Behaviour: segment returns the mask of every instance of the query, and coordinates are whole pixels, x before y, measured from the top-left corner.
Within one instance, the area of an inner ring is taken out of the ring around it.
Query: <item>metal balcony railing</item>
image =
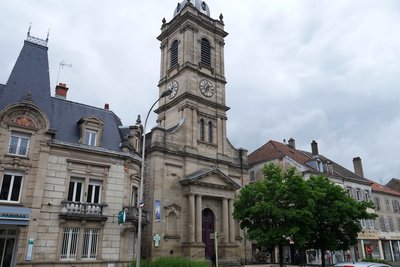
[[[139,210],[137,207],[133,206],[126,206],[122,208],[125,210],[126,216],[126,222],[136,222],[137,224],[139,217]],[[149,215],[148,211],[144,210],[142,212],[142,223],[144,224],[148,224],[149,222]]]
[[[69,219],[81,220],[106,221],[108,217],[104,214],[105,208],[109,205],[102,203],[83,203],[71,201],[61,201],[61,212],[59,215],[60,218]]]

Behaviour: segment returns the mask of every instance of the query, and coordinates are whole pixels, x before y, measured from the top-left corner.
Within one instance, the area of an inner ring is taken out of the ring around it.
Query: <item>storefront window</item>
[[[380,259],[380,256],[378,242],[377,240],[364,240],[364,248],[365,254],[367,259]]]
[[[382,246],[384,254],[384,259],[387,261],[392,261],[391,250],[389,241],[386,241],[382,240]]]

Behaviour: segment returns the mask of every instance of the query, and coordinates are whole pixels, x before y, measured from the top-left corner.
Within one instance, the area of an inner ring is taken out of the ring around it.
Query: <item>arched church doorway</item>
[[[205,258],[210,259],[212,255],[216,254],[215,253],[214,241],[215,240],[211,239],[210,235],[214,233],[215,226],[214,215],[211,209],[207,208],[202,211],[202,240],[205,245]]]

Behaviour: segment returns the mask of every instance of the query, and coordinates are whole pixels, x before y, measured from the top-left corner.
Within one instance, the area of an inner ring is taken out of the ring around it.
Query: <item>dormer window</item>
[[[96,146],[96,142],[98,134],[98,131],[90,129],[85,129],[85,144],[87,145]]]
[[[103,122],[95,117],[88,116],[90,117],[85,117],[81,119],[78,123],[80,127],[80,143],[83,144],[91,146],[100,146],[101,144],[102,132],[103,126]]]
[[[30,135],[22,133],[12,132],[11,134],[9,146],[8,153],[16,155],[26,156],[28,154],[30,139]]]

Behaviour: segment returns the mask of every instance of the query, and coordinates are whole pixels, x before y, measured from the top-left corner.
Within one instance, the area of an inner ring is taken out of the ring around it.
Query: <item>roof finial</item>
[[[46,45],[47,45],[49,38],[50,29],[49,27],[46,39]]]
[[[166,22],[165,16],[162,20],[162,23],[165,24]]]
[[[31,25],[31,21],[28,29],[27,36],[28,38],[30,35]]]
[[[29,93],[28,91],[25,97],[23,97],[22,101],[27,102],[33,102],[32,94],[33,93],[29,91]]]
[[[140,113],[137,117],[136,123],[137,125],[141,124],[141,118]]]

